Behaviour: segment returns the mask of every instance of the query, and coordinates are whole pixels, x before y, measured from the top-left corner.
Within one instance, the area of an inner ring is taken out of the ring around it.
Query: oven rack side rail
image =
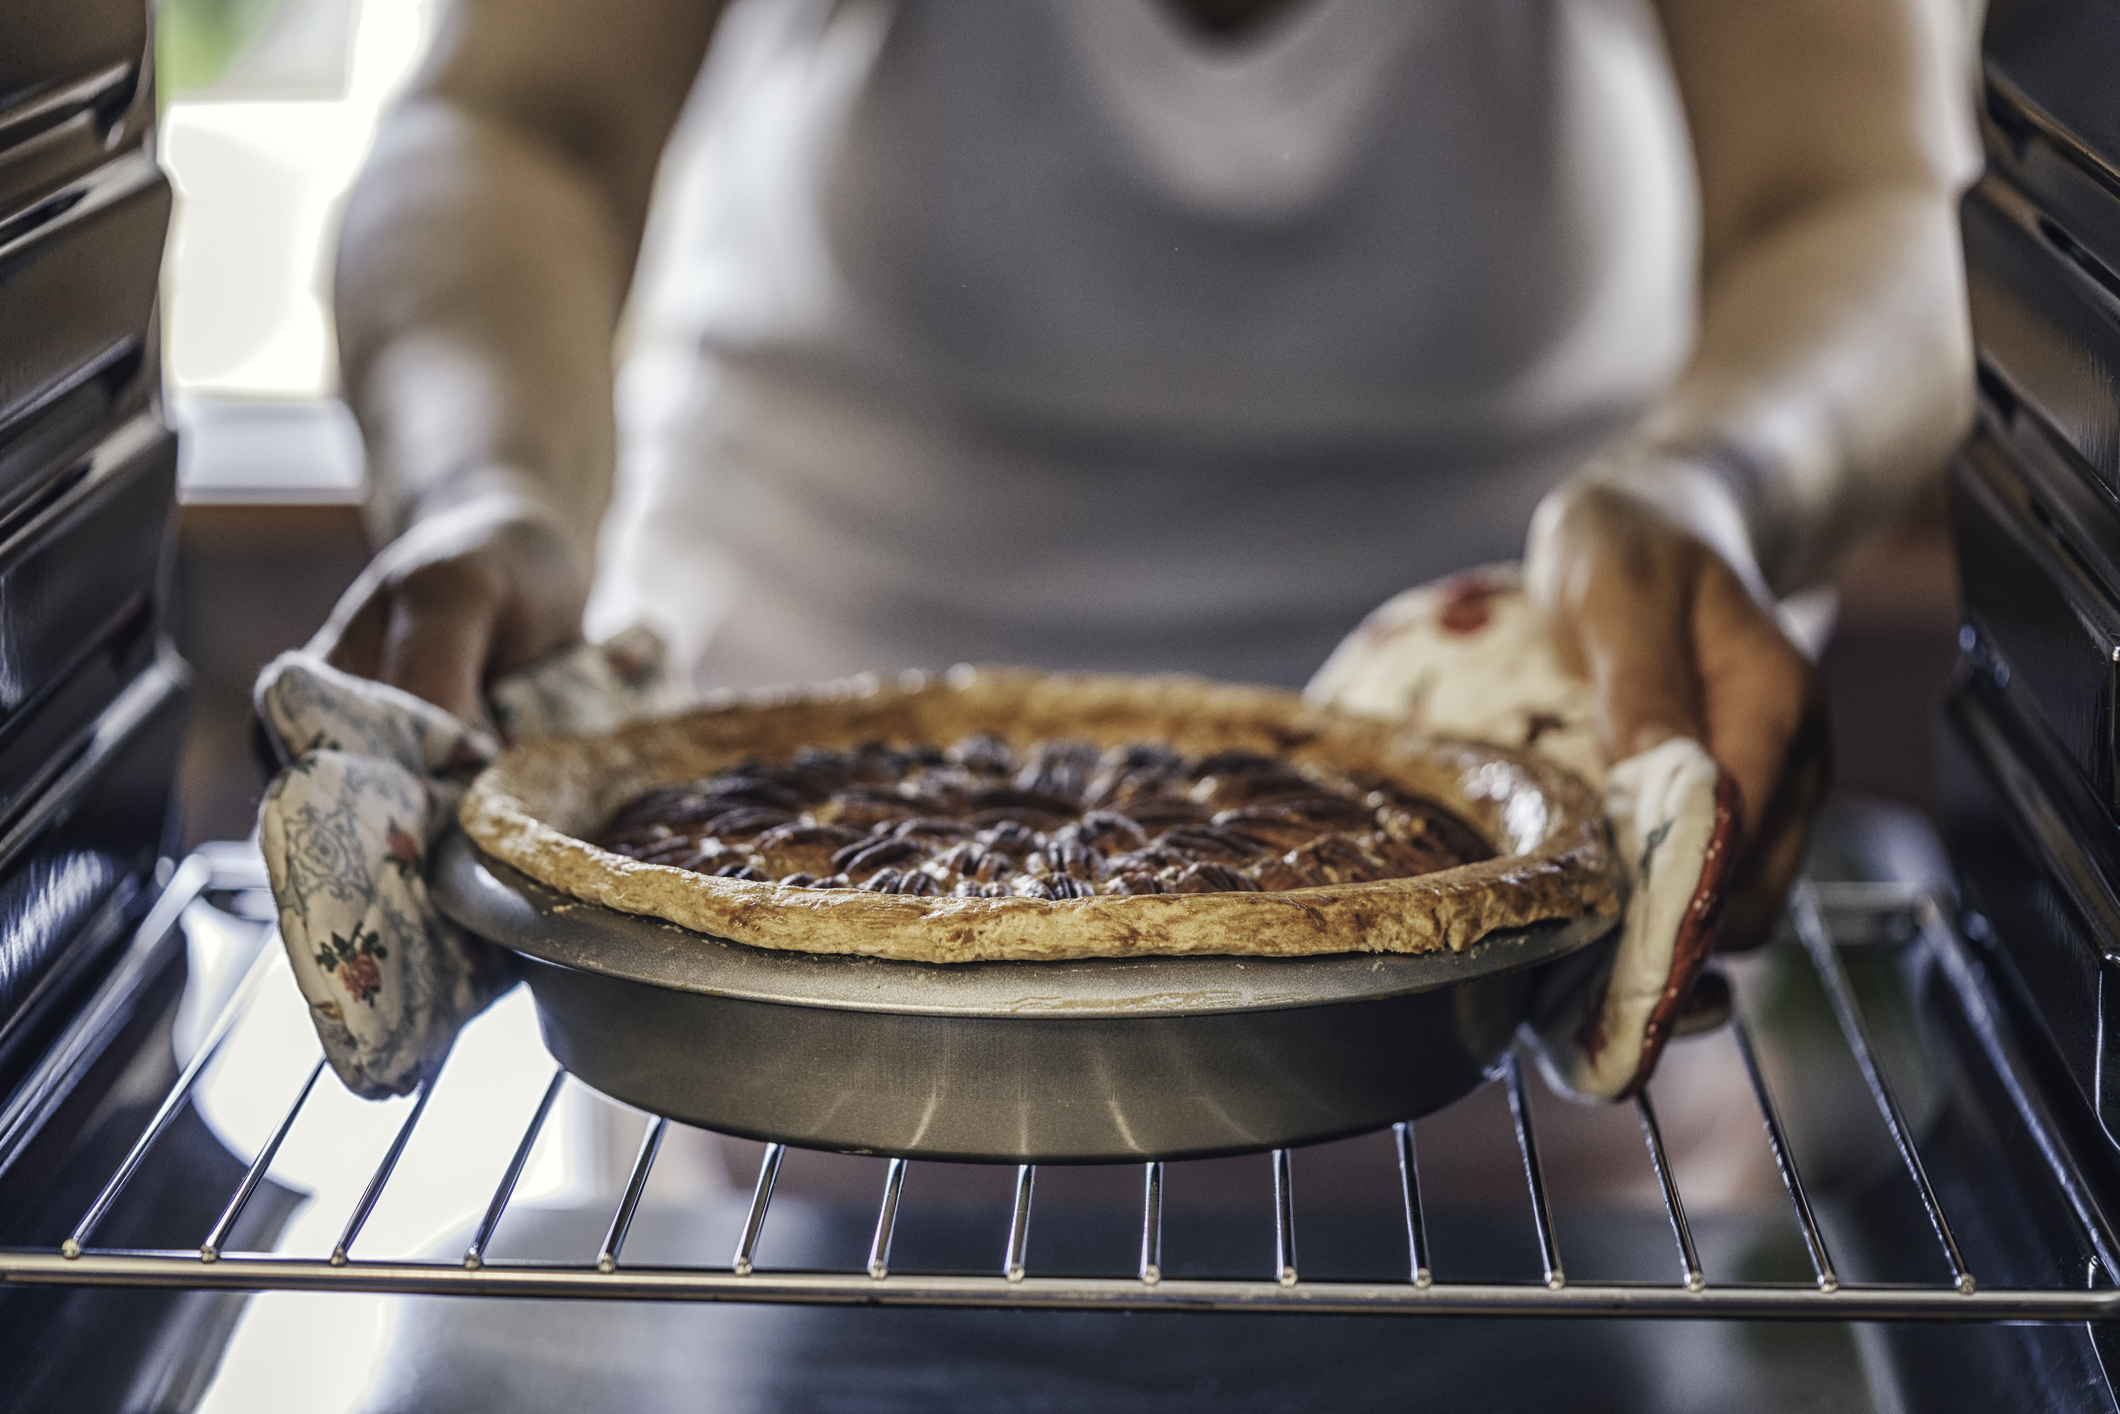
[[[1122,1277],[1026,1277],[1012,1283],[997,1275],[895,1274],[881,1280],[848,1271],[735,1274],[728,1269],[628,1268],[605,1274],[592,1266],[502,1262],[474,1269],[437,1262],[327,1261],[241,1254],[203,1265],[195,1252],[97,1252],[70,1261],[51,1252],[6,1254],[7,1280],[22,1285],[170,1288],[240,1292],[285,1291],[581,1300],[721,1302],[785,1305],[1258,1314],[1483,1316],[1842,1322],[2071,1323],[2120,1319],[2120,1290],[1982,1290],[1964,1295],[1944,1286],[1848,1285],[1829,1293],[1800,1285],[1730,1284],[1689,1291],[1678,1283],[1572,1283],[1555,1291],[1535,1284],[1300,1282],[1290,1287],[1268,1279],[1169,1279],[1153,1287]]]
[[[670,1121],[652,1118],[592,1263],[489,1260],[486,1253],[569,1073],[556,1067],[500,1178],[461,1262],[362,1259],[353,1250],[423,1116],[434,1082],[422,1087],[349,1214],[330,1256],[314,1258],[223,1250],[325,1070],[318,1059],[200,1245],[186,1250],[97,1249],[93,1235],[246,1013],[280,950],[264,948],[101,1192],[57,1249],[0,1248],[0,1283],[15,1286],[112,1286],[234,1291],[320,1291],[500,1297],[1023,1309],[1699,1319],[2049,1323],[2120,1320],[2120,1242],[2061,1131],[2053,1122],[1941,897],[1905,886],[1805,884],[1791,898],[1791,922],[1915,1192],[1951,1281],[1929,1285],[1844,1282],[1835,1266],[1784,1129],[1780,1111],[1740,1015],[1728,1022],[1814,1275],[1810,1283],[1710,1283],[1704,1276],[1652,1102],[1645,1093],[1632,1101],[1669,1222],[1673,1279],[1667,1283],[1570,1281],[1563,1265],[1521,1066],[1513,1053],[1501,1067],[1543,1273],[1541,1283],[1477,1284],[1439,1280],[1431,1268],[1414,1123],[1394,1125],[1403,1206],[1405,1279],[1393,1282],[1304,1280],[1298,1258],[1291,1151],[1272,1151],[1275,1267],[1261,1279],[1176,1279],[1162,1276],[1163,1162],[1142,1164],[1141,1255],[1133,1277],[1032,1274],[1025,1261],[1037,1166],[1020,1165],[999,1264],[988,1274],[895,1272],[888,1261],[908,1160],[880,1158],[882,1193],[865,1270],[763,1271],[754,1264],[786,1146],[767,1145],[738,1243],[726,1267],[625,1266],[622,1252]],[[1953,1003],[2031,1140],[2092,1260],[2082,1288],[1982,1288],[1968,1265],[1891,1084],[1877,1061],[1829,919],[1864,937],[1910,925],[1939,960]],[[188,864],[173,882],[197,896],[214,872]]]

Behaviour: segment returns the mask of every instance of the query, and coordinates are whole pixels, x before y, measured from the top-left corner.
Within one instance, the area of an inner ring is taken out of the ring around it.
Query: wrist
[[[378,554],[378,563],[418,563],[467,555],[491,555],[529,575],[544,596],[558,602],[585,601],[592,576],[594,525],[583,531],[541,497],[495,483],[475,492],[424,503],[405,531]]]
[[[1718,555],[1759,603],[1771,604],[1775,597],[1763,571],[1753,523],[1758,478],[1748,462],[1724,457],[1711,450],[1691,453],[1648,449],[1630,449],[1602,456],[1570,483],[1570,487],[1620,494],[1694,537]]]
[[[448,539],[452,527],[507,527],[512,534],[551,544],[585,585],[593,562],[597,523],[555,504],[546,488],[536,480],[506,467],[489,467],[466,472],[406,494],[391,505],[372,501],[369,508],[372,527],[384,542],[440,534]]]

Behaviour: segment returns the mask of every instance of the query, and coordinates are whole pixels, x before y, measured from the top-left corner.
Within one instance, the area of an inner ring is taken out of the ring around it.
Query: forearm
[[[424,96],[392,113],[348,205],[337,273],[340,348],[346,392],[368,444],[371,529],[386,541],[437,511],[495,492],[511,493],[542,509],[568,534],[585,566],[610,485],[614,443],[612,401],[613,343],[637,239],[578,166],[512,129],[438,98]]]
[[[1909,499],[1965,432],[1971,414],[1971,352],[1952,192],[1927,186],[1879,184],[1815,204],[1731,249],[1705,286],[1698,346],[1684,372],[1632,436],[1592,473],[1644,488],[1735,560],[1750,552],[1768,589],[1783,595],[1829,577],[1847,549]]]

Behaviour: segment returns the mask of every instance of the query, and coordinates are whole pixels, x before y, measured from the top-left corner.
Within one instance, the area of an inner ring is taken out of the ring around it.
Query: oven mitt
[[[406,1093],[432,1072],[461,1026],[512,985],[519,974],[514,958],[443,919],[429,897],[424,871],[434,844],[456,827],[456,806],[470,780],[508,742],[558,731],[599,731],[676,704],[662,643],[651,630],[635,627],[604,644],[565,650],[495,684],[489,698],[490,723],[470,724],[397,688],[341,672],[307,650],[284,653],[262,671],[255,688],[256,708],[285,764],[269,784],[260,811],[260,838],[288,959],[330,1062],[348,1088],[368,1099]]]
[[[1699,743],[1680,737],[1608,765],[1597,740],[1587,685],[1563,669],[1513,566],[1493,566],[1408,591],[1379,608],[1339,645],[1306,690],[1311,700],[1337,708],[1539,753],[1603,790],[1617,857],[1628,879],[1628,903],[1615,940],[1548,969],[1534,1003],[1533,1028],[1543,1069],[1555,1087],[1580,1099],[1619,1099],[1633,1095],[1648,1081],[1666,1040],[1728,1006],[1717,977],[1696,988],[1715,939],[1721,894],[1735,861],[1740,814],[1737,790]]]

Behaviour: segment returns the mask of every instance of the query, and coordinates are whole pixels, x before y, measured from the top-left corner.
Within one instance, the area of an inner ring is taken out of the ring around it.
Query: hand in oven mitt
[[[1624,1099],[1645,1085],[1665,1043],[1693,1006],[1715,1003],[1693,992],[1715,938],[1721,896],[1736,858],[1740,809],[1735,786],[1696,740],[1675,738],[1609,766],[1598,743],[1588,686],[1564,671],[1514,567],[1497,565],[1409,591],[1385,603],[1341,643],[1307,688],[1310,699],[1338,708],[1540,753],[1603,790],[1617,854],[1628,875],[1629,900],[1616,943],[1584,959],[1592,969],[1543,1005],[1533,1020],[1545,1072],[1557,1088],[1586,1099]]]
[[[492,724],[470,724],[400,689],[339,671],[308,650],[284,653],[263,671],[255,687],[256,708],[285,763],[265,792],[260,815],[261,843],[288,957],[329,1060],[347,1088],[370,1099],[406,1093],[433,1071],[460,1027],[516,981],[514,959],[442,918],[428,896],[425,869],[433,846],[456,825],[456,806],[469,781],[507,742],[554,732],[602,730],[675,704],[662,643],[650,630],[635,627],[604,644],[562,651],[494,685],[489,699]]]

